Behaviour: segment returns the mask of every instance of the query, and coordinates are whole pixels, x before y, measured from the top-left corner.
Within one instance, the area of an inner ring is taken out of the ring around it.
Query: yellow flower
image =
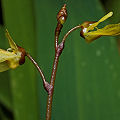
[[[0,72],[2,72],[8,70],[9,68],[13,69],[19,66],[20,65],[20,61],[23,53],[22,53],[20,49],[22,47],[18,47],[12,39],[11,36],[10,36],[8,31],[6,29],[6,37],[8,38],[9,44],[11,48],[8,48],[7,51],[2,49],[0,49]]]
[[[120,35],[120,23],[116,24],[114,24],[106,25],[104,28],[98,29],[96,26],[100,23],[104,21],[113,15],[113,12],[109,12],[108,14],[103,17],[97,22],[84,22],[81,26],[82,30],[81,30],[80,34],[84,39],[85,37],[85,40],[89,43],[98,38],[104,35],[105,36],[113,36]]]

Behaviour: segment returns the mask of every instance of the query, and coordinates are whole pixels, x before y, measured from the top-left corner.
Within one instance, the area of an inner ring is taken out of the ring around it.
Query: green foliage
[[[120,76],[119,72],[120,70],[120,59],[116,43],[115,38],[111,37],[102,37],[90,44],[86,44],[85,40],[79,36],[79,30],[70,35],[66,40],[65,48],[60,58],[55,85],[55,90],[54,95],[52,115],[52,120],[120,120],[120,106],[119,102],[120,98],[120,91],[119,87],[120,81],[119,82]],[[64,1],[60,0],[45,1],[41,0],[2,0],[2,4],[5,27],[8,29],[15,42],[19,45],[23,47],[34,57],[35,57],[42,69],[48,81],[50,80],[51,71],[54,55],[54,32],[56,25],[56,15],[59,10],[64,3]],[[26,63],[17,69],[8,71],[0,74],[0,101],[7,109],[13,113],[15,120],[39,120],[39,116],[43,120],[45,119],[46,105],[47,98],[47,94],[44,89],[42,83],[40,76],[36,70],[34,70],[34,66],[26,59]],[[78,0],[74,1],[72,0],[67,1],[68,18],[63,28],[60,39],[62,39],[63,36],[67,31],[69,29],[76,25],[80,24],[85,21],[96,21],[104,15],[104,11],[102,6],[99,0]],[[0,36],[2,36],[0,40],[0,47],[5,48],[6,40],[4,36],[4,28],[1,27],[0,32]],[[3,113],[0,106],[0,116],[2,116],[2,120],[7,119]]]

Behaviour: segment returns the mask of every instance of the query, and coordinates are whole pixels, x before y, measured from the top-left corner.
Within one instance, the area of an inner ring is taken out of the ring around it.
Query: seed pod
[[[67,14],[66,5],[65,3],[64,5],[58,13],[57,16],[57,20],[60,24],[64,24],[67,18]]]

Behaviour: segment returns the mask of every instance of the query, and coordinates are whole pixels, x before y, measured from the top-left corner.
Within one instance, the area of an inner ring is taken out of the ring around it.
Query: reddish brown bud
[[[60,24],[64,24],[65,20],[66,22],[67,17],[67,13],[66,4],[64,4],[64,5],[58,13],[57,16],[57,20]]]
[[[97,21],[92,22],[94,21],[87,21],[85,22],[81,25],[81,27],[80,36],[84,38],[85,38],[84,35],[84,34],[89,26]]]
[[[17,46],[19,51],[20,53],[21,51],[21,57],[19,61],[20,66],[21,65],[25,63],[25,59],[26,53],[25,49],[19,46]]]

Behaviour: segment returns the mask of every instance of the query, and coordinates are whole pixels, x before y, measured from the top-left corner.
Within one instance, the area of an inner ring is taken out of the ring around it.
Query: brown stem
[[[63,38],[62,42],[64,43],[69,34],[79,28],[81,28],[81,25],[77,25],[79,26],[76,26],[71,29],[67,32]]]
[[[51,116],[52,106],[52,101],[53,97],[54,87],[56,75],[57,69],[59,58],[61,54],[64,47],[64,43],[62,41],[57,47],[54,60],[52,72],[50,85],[51,87],[50,86],[50,91],[48,93],[47,106],[46,116],[46,120],[51,120]]]
[[[47,102],[47,109],[46,116],[46,120],[51,120],[51,116],[52,106],[52,102],[53,96],[54,86],[56,74],[58,63],[59,56],[55,55],[54,64],[52,72],[53,70],[52,74],[53,72],[51,79],[51,89],[48,95]]]
[[[58,43],[59,35],[63,26],[63,25],[58,22],[57,25],[56,29],[55,30],[55,51],[58,45]]]
[[[29,53],[26,53],[26,55],[35,66],[39,72],[43,81],[43,85],[46,91],[48,92],[50,87],[50,85],[46,80],[44,75],[41,69],[37,63],[32,57]]]
[[[79,25],[75,27],[68,31],[63,38],[62,42],[58,45],[58,40],[60,32],[61,29],[59,28],[63,28],[62,27],[56,28],[55,32],[57,36],[55,36],[55,46],[56,50],[55,48],[56,52],[55,50],[55,56],[53,66],[51,78],[50,87],[48,94],[47,103],[46,119],[47,120],[51,120],[51,116],[52,106],[52,101],[53,97],[54,87],[56,75],[57,69],[59,58],[63,50],[65,41],[69,34],[75,30],[82,27],[80,26],[82,25]],[[57,27],[58,27],[59,23],[58,23]]]
[[[64,4],[64,5],[60,10],[57,15],[57,22],[58,20],[57,26],[55,30],[55,57],[54,59],[52,71],[50,84],[49,87],[48,95],[47,104],[46,119],[47,120],[51,120],[52,103],[54,88],[54,87],[56,75],[58,64],[59,58],[63,50],[64,46],[65,39],[66,39],[69,34],[73,31],[79,27],[76,28],[76,27],[70,30],[64,37],[62,42],[58,45],[58,41],[60,33],[64,23],[65,23],[66,19],[67,19],[67,15],[66,4]]]
[[[47,105],[46,116],[46,120],[51,120],[52,103],[54,88],[55,80],[57,69],[59,58],[60,55],[64,47],[64,44],[61,42],[58,46],[58,41],[61,30],[63,26],[62,24],[66,21],[67,16],[66,5],[64,5],[59,12],[58,11],[57,18],[58,22],[55,30],[55,56],[53,64],[52,72],[51,77],[50,85],[49,89],[50,88],[48,92]]]
[[[51,78],[49,89],[48,93],[47,104],[46,119],[47,120],[51,120],[51,116],[52,106],[52,101],[53,97],[54,87],[56,75],[57,69],[59,58],[63,50],[65,41],[69,34],[75,30],[82,27],[81,26],[81,25],[76,26],[67,32],[63,38],[62,42],[58,45],[58,40],[60,32],[62,28],[63,27],[59,24],[61,23],[58,23],[55,31],[55,56],[53,66]]]

